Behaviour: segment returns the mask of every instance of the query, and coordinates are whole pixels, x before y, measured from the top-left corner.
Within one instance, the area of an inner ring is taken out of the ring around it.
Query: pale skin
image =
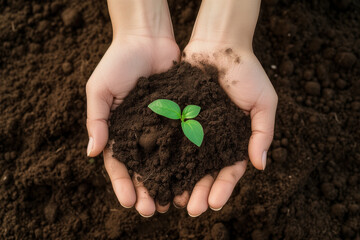
[[[155,200],[150,197],[147,190],[142,184],[131,178],[124,164],[112,157],[111,149],[105,148],[108,141],[108,121],[111,110],[115,109],[135,86],[138,78],[165,71],[171,67],[174,61],[180,61],[180,51],[175,41],[169,12],[166,0],[108,0],[109,10],[113,28],[113,41],[109,48],[91,76],[86,86],[87,98],[87,127],[89,135],[88,156],[96,156],[103,151],[105,167],[109,175],[115,193],[121,205],[126,208],[134,207],[142,217],[151,217],[156,211],[163,213],[169,209],[170,205],[162,206]],[[258,16],[260,0],[203,0],[201,6],[190,41],[184,51],[186,53],[182,60],[200,67],[203,60],[216,66],[225,73],[220,76],[220,84],[233,102],[244,111],[250,114],[251,120],[252,135],[249,142],[249,156],[253,166],[260,170],[264,170],[266,165],[266,154],[273,137],[274,125],[277,102],[277,96],[273,87],[261,65],[252,51],[252,39]],[[203,177],[194,187],[191,193],[185,192],[180,196],[176,196],[173,201],[174,205],[181,208],[186,207],[190,216],[197,217],[210,208],[216,211],[221,209],[227,202],[235,186],[246,170],[247,161],[241,161],[220,170],[215,179],[209,175]],[[223,55],[216,54],[225,51],[231,48],[231,54]],[[233,61],[239,56],[239,61]]]

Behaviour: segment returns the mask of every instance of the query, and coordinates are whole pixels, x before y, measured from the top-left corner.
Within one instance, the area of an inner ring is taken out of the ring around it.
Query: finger
[[[136,198],[135,189],[132,181],[124,164],[116,159],[112,155],[112,151],[108,148],[106,148],[103,153],[104,157],[104,164],[110,178],[116,196],[120,203],[123,207],[128,208],[132,207],[136,203]]]
[[[133,180],[136,192],[136,202],[135,207],[137,211],[138,211],[140,215],[146,218],[153,216],[155,212],[156,207],[155,206],[154,200],[152,198],[149,194],[148,190],[144,187],[143,183],[138,181],[139,175],[135,173],[134,176]]]
[[[247,161],[243,160],[245,161],[236,162],[234,165],[223,168],[219,173],[212,186],[210,192],[208,200],[209,206],[213,211],[218,211],[225,205],[232,193],[235,186],[239,180],[243,175],[246,169]]]
[[[266,166],[267,152],[273,138],[274,132],[275,116],[277,104],[277,96],[274,90],[272,93],[267,96],[262,98],[263,100],[258,101],[250,113],[251,119],[251,124],[252,134],[250,138],[248,151],[250,159],[255,168],[260,170],[264,170]]]
[[[164,206],[160,205],[158,201],[156,201],[156,210],[160,213],[165,213],[169,210],[170,204],[171,203],[169,203]]]
[[[213,177],[209,175],[207,175],[201,179],[195,186],[189,200],[187,207],[188,214],[192,217],[196,217],[200,215],[207,210],[208,206],[208,198],[210,191],[212,185],[214,181]]]
[[[87,151],[87,156],[95,156],[101,153],[106,145],[108,140],[108,126],[107,122],[109,115],[110,111],[110,107],[112,104],[113,98],[111,94],[102,86],[98,86],[90,79],[86,85],[87,107],[87,128],[89,137],[89,141]]]
[[[189,192],[188,191],[184,191],[181,195],[178,195],[174,197],[173,203],[176,208],[182,208],[186,207],[187,204],[189,200],[190,196]]]

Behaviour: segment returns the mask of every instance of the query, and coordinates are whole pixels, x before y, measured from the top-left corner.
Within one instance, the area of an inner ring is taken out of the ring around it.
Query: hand
[[[230,45],[225,43],[196,40],[190,42],[184,51],[186,57],[183,57],[182,61],[186,61],[193,65],[201,67],[201,62],[203,62],[214,65],[221,71],[219,82],[232,101],[246,113],[250,113],[252,134],[249,143],[248,151],[250,159],[254,167],[260,170],[264,170],[266,165],[267,151],[272,141],[274,130],[275,115],[277,104],[277,95],[264,70],[256,57],[251,50],[242,50],[234,45]],[[236,184],[243,175],[246,169],[247,161],[241,161],[222,169],[215,179],[209,175],[202,178],[195,186],[190,197],[186,192],[181,196],[174,197],[174,204],[183,208],[187,203],[187,209],[190,216],[198,216],[207,210],[208,206],[215,211],[221,209],[228,200]]]
[[[146,76],[166,71],[173,65],[173,61],[178,61],[179,57],[179,48],[173,38],[156,38],[149,36],[127,35],[123,37],[118,37],[114,40],[89,79],[86,87],[87,101],[87,126],[89,137],[88,156],[95,156],[99,154],[104,150],[104,163],[112,183],[114,191],[121,205],[127,208],[131,207],[135,204],[136,210],[143,216],[148,217],[153,215],[156,209],[160,212],[166,212],[169,206],[165,206],[155,205],[154,201],[150,196],[144,186],[136,181],[132,181],[124,164],[113,158],[111,149],[104,149],[108,141],[108,120],[110,112],[122,103],[127,95],[135,86],[139,77]]]

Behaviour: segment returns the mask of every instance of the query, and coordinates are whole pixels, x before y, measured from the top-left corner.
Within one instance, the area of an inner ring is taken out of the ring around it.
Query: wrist
[[[220,44],[230,45],[234,47],[248,51],[252,51],[252,41],[255,27],[257,21],[260,4],[260,0],[225,0],[221,1],[215,0],[203,0],[194,28],[191,38],[194,41],[207,41],[216,42]]]
[[[167,38],[174,39],[173,30],[168,6],[166,0],[108,0],[108,4],[113,30],[113,39],[115,40],[128,35],[135,36],[139,36],[153,38]]]

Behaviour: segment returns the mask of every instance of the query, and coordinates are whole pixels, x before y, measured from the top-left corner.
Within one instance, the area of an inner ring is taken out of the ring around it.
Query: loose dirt
[[[150,219],[142,219],[134,209],[123,209],[117,201],[100,157],[88,159],[86,155],[87,135],[85,126],[86,112],[85,83],[111,42],[112,32],[105,1],[70,1],[66,0],[44,1],[0,0],[0,217],[0,239],[7,239],[359,239],[360,235],[360,127],[360,30],[360,4],[354,0],[310,1],[264,0],[254,38],[254,50],[278,93],[279,101],[274,140],[269,151],[267,167],[264,172],[256,170],[250,164],[229,201],[220,212],[208,211],[198,218],[192,220],[185,211],[171,207],[167,214],[156,214]],[[187,0],[170,0],[169,4],[177,41],[183,49],[190,36],[200,2]]]
[[[245,115],[239,108],[232,103],[218,83],[218,71],[215,67],[205,66],[204,71],[187,63],[177,64],[165,73],[153,75],[148,78],[140,78],[136,87],[125,100],[112,114],[110,121],[110,141],[114,140],[113,149],[114,157],[125,163],[131,174],[135,172],[141,175],[141,180],[147,188],[151,196],[156,198],[160,204],[165,205],[176,195],[180,195],[186,190],[191,192],[196,182],[207,174],[214,174],[221,169],[238,161],[248,160],[247,149],[249,138],[251,134],[250,117]],[[181,130],[180,120],[173,120],[157,115],[147,107],[150,103],[158,99],[168,99],[177,102],[182,110],[186,105],[196,105],[201,107],[201,112],[196,118],[203,126],[205,137],[200,148],[189,141]]]

